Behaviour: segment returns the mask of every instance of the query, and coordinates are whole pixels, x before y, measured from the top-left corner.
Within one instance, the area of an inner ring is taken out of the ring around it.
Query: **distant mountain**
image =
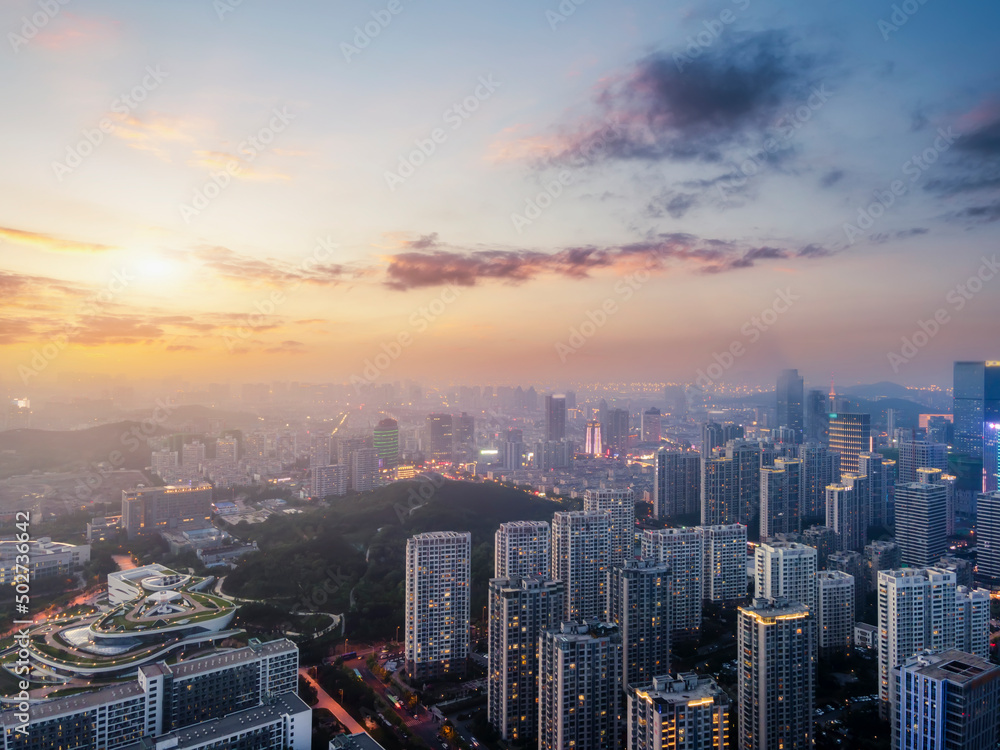
[[[874,384],[836,387],[838,395],[846,395],[873,401],[885,398],[892,398],[908,400],[912,397],[908,389],[898,384],[886,381],[882,381]]]
[[[51,431],[32,429],[9,430],[0,432],[0,450],[5,453],[0,459],[0,475],[7,476],[38,471],[68,470],[83,463],[87,464],[111,461],[116,451],[122,457],[115,468],[142,469],[150,464],[151,452],[142,436],[160,435],[166,432],[160,427],[147,424],[144,432],[142,422],[125,421],[74,431]]]
[[[161,422],[162,426],[172,432],[176,431],[202,433],[209,432],[209,422],[222,420],[225,429],[246,429],[256,426],[259,421],[256,415],[248,412],[222,410],[212,407],[201,405],[181,405],[169,408]],[[125,415],[128,418],[141,420],[149,418],[154,406],[143,410],[136,410]]]

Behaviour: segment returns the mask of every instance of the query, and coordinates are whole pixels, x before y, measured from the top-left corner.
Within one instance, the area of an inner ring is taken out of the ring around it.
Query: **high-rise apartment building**
[[[800,603],[778,600],[757,598],[752,606],[738,609],[738,673],[739,749],[744,750],[811,750],[813,742],[813,720],[816,674],[816,627],[814,618],[807,607]]]
[[[607,563],[609,567],[620,567],[626,559],[634,556],[635,538],[635,508],[634,491],[630,488],[622,489],[588,489],[584,490],[583,507],[584,511],[608,513],[610,518],[610,544]]]
[[[212,487],[206,483],[157,487],[143,487],[122,491],[122,528],[127,531],[129,538],[134,538],[139,535],[174,529],[181,524],[197,521],[209,522],[211,517]]]
[[[359,448],[351,453],[351,480],[354,491],[360,492],[374,489],[378,486],[379,464],[378,452],[376,448]]]
[[[417,681],[464,673],[469,646],[471,533],[465,532],[440,531],[415,535],[407,540],[406,551],[405,649],[407,673]]]
[[[794,533],[801,530],[801,517],[800,512],[804,498],[804,487],[802,473],[802,462],[797,459],[776,459],[773,465],[760,468],[760,539],[774,539],[778,533]]]
[[[851,482],[851,484],[833,484],[827,487],[826,508],[826,526],[837,532],[838,550],[851,550],[858,551],[864,548],[867,541],[867,527],[863,504],[868,500],[867,482]]]
[[[489,586],[488,714],[490,723],[505,741],[517,744],[526,744],[538,736],[538,716],[539,638],[542,630],[559,627],[565,608],[565,585],[561,582],[532,575],[512,578],[502,577],[490,579]]]
[[[653,559],[670,567],[671,575],[671,599],[670,612],[671,634],[673,639],[696,638],[700,631],[702,612],[704,561],[704,535],[699,527],[682,527],[665,529],[645,530],[642,536],[642,557]]]
[[[737,487],[737,509],[738,517],[721,523],[741,523],[748,526],[753,516],[760,511],[760,468],[767,463],[773,463],[773,457],[765,456],[761,444],[739,439],[726,442],[726,457],[733,461]]]
[[[803,604],[813,613],[815,607],[817,562],[817,550],[801,543],[787,542],[772,542],[759,545],[755,551],[755,598],[782,599]]]
[[[818,571],[816,578],[816,608],[815,612],[818,647],[821,656],[827,656],[837,653],[847,653],[850,649],[853,639],[855,619],[855,587],[857,583],[852,575],[839,571]]]
[[[315,498],[323,498],[329,496],[341,496],[346,495],[348,488],[348,471],[345,465],[336,464],[325,466],[315,466],[310,469],[310,497]]]
[[[997,746],[998,732],[997,714],[1000,709],[1000,667],[986,660],[954,649],[937,652],[926,651],[909,658],[893,669],[896,699],[892,732],[892,747],[901,750],[925,750],[930,747],[945,750],[992,750]]]
[[[984,424],[1000,422],[1000,361],[981,362],[955,362],[953,387],[954,403],[954,443],[956,452],[963,453],[975,458],[984,459]]]
[[[655,677],[647,684],[629,686],[627,701],[627,747],[631,750],[726,750],[729,746],[730,722],[730,703],[727,694],[710,678],[691,672],[678,674],[676,678],[667,675]]]
[[[671,626],[669,614],[671,594],[670,567],[651,558],[631,559],[625,561],[623,566],[611,569],[609,585],[609,622],[617,626],[622,641],[622,667],[621,684],[625,689],[630,685],[649,682],[654,676],[670,672],[670,636]]]
[[[551,535],[551,557],[550,574],[552,578],[563,582],[566,586],[566,609],[563,619],[567,621],[606,620],[608,558],[611,545],[611,515],[603,511],[558,511],[553,516]]]
[[[501,524],[495,533],[495,556],[494,577],[514,580],[535,575],[549,577],[550,561],[550,524],[544,521],[514,521]]]
[[[747,526],[740,524],[698,527],[703,534],[704,561],[702,579],[703,599],[715,602],[742,599],[747,597],[747,576],[746,572],[747,544]]]
[[[896,531],[896,540],[901,550],[902,564],[914,567],[931,565],[947,552],[947,489],[943,484],[913,482],[895,487]]]
[[[700,512],[701,458],[698,453],[672,451],[662,448],[656,452],[654,468],[653,491],[654,516],[663,519]]]
[[[579,750],[620,750],[620,719],[622,712],[621,657],[621,638],[615,626],[593,621],[589,622],[563,622],[559,627],[543,630],[539,640],[539,702],[538,707],[539,734],[538,750],[563,750],[570,747]]]
[[[740,505],[739,465],[733,459],[724,457],[710,458],[703,458],[701,476],[701,525],[723,525],[741,522]]]
[[[804,381],[796,369],[786,369],[779,374],[776,387],[776,407],[777,425],[791,428],[794,432],[796,438],[795,442],[802,443],[804,431]]]
[[[332,439],[330,435],[324,434],[310,434],[309,455],[309,464],[310,468],[317,466],[326,466],[333,463],[332,444]]]
[[[859,454],[859,467],[858,474],[867,477],[869,499],[867,503],[868,526],[887,526],[889,522],[888,515],[888,506],[889,490],[894,487],[894,482],[887,475],[885,460],[881,454],[876,452],[867,452]]]
[[[897,569],[902,566],[901,551],[898,544],[893,541],[883,540],[876,540],[866,545],[864,552],[866,573],[864,583],[865,590],[871,592],[878,591],[878,575],[880,571]]]

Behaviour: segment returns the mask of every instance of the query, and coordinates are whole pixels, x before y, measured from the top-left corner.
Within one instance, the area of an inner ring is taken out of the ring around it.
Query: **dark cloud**
[[[438,233],[435,232],[430,234],[421,236],[417,240],[409,241],[407,244],[410,248],[418,250],[424,250],[433,248],[438,245]]]
[[[972,153],[983,156],[1000,156],[1000,117],[976,130],[960,137],[955,141],[955,146],[958,150]]]
[[[845,174],[843,170],[836,169],[831,171],[830,171],[821,177],[819,184],[824,188],[829,188],[841,181]]]
[[[974,206],[963,209],[954,213],[953,217],[960,219],[971,220],[976,223],[991,223],[1000,220],[1000,201],[989,204]]]
[[[606,84],[596,97],[596,104],[603,115],[573,129],[572,134],[564,137],[562,148],[550,156],[551,162],[583,165],[604,160],[681,160],[722,161],[732,147],[758,144],[783,112],[803,103],[809,94],[809,79],[818,66],[812,58],[793,52],[794,42],[783,32],[771,31],[750,35],[728,35],[698,57],[686,57],[683,51],[655,53],[638,62],[632,70]]]
[[[383,284],[395,290],[404,290],[448,284],[470,286],[489,281],[518,284],[546,275],[572,279],[588,278],[593,271],[604,269],[622,273],[641,268],[664,272],[676,268],[705,273],[717,273],[750,267],[759,262],[793,257],[816,258],[828,255],[828,251],[816,246],[809,252],[796,252],[768,246],[747,248],[741,245],[713,239],[702,240],[686,233],[663,234],[652,240],[609,247],[588,246],[567,248],[551,253],[529,250],[499,249],[487,250],[439,249],[427,253],[405,252],[390,257]]]

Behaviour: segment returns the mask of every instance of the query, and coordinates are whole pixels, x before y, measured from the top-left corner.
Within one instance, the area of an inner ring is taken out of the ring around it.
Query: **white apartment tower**
[[[811,612],[815,611],[817,556],[816,549],[803,544],[791,542],[774,542],[758,545],[755,554],[755,598],[780,599],[801,603]]]
[[[700,631],[702,611],[704,560],[704,537],[700,527],[682,527],[666,529],[644,530],[642,538],[642,556],[671,567],[671,593],[670,618],[672,639],[696,637]]]
[[[466,532],[439,531],[419,534],[408,539],[406,547],[405,651],[407,671],[412,679],[419,681],[451,674],[464,674],[469,645],[471,533]]]
[[[620,567],[624,560],[634,556],[635,518],[635,508],[634,491],[630,488],[623,489],[588,489],[584,491],[583,506],[584,511],[601,511],[609,513],[611,541],[608,560],[609,567]]]
[[[840,571],[823,571],[816,573],[816,618],[818,649],[821,657],[839,653],[847,653],[850,649],[853,638],[855,619],[855,587],[857,583],[851,574]]]
[[[495,567],[494,576],[498,578],[516,579],[536,575],[548,576],[550,563],[550,525],[544,521],[513,521],[501,524],[495,533]]]
[[[608,559],[611,534],[609,513],[602,511],[558,511],[553,516],[552,528],[550,576],[554,579],[562,581],[566,586],[566,607],[563,619],[567,621],[581,621],[591,619],[606,620]]]

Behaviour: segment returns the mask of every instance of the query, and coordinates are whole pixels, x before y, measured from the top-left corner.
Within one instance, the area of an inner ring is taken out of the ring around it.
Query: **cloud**
[[[285,354],[296,354],[303,353],[306,347],[302,342],[291,340],[286,340],[277,345],[265,348],[264,353]]]
[[[0,241],[5,241],[23,246],[55,252],[91,253],[108,251],[114,249],[110,246],[96,243],[92,243],[63,239],[46,234],[5,227],[0,227]]]
[[[32,321],[18,318],[0,318],[0,345],[8,345],[33,341],[37,339],[37,330]]]
[[[1000,201],[989,204],[972,206],[955,212],[952,216],[959,219],[969,219],[976,223],[991,223],[1000,220]]]
[[[831,253],[815,244],[798,252],[771,247],[746,247],[720,240],[702,240],[686,233],[662,234],[654,240],[608,247],[588,246],[565,248],[552,253],[520,249],[467,250],[438,248],[428,252],[404,252],[388,257],[383,284],[397,291],[452,283],[462,286],[473,286],[486,281],[520,284],[544,275],[576,280],[588,278],[593,271],[604,270],[621,273],[643,268],[662,271],[678,267],[705,273],[717,273],[751,267],[761,261],[799,257],[808,259],[823,257]]]
[[[822,188],[829,188],[841,181],[845,174],[843,170],[835,169],[824,174],[819,181]]]
[[[261,259],[241,255],[228,248],[220,246],[208,246],[180,254],[181,258],[192,259],[224,278],[248,284],[266,284],[280,286],[308,283],[320,285],[337,285],[353,274],[344,265],[330,263],[302,265],[297,266],[273,259]]]
[[[50,50],[61,51],[90,44],[108,47],[117,36],[119,23],[114,20],[80,16],[69,11],[64,11],[53,17],[52,24],[38,32],[34,39],[41,46]]]
[[[89,346],[109,344],[124,344],[151,343],[164,337],[164,328],[147,321],[140,316],[118,315],[83,316],[78,322],[75,329],[69,337],[71,342]]]
[[[758,144],[783,112],[801,103],[809,96],[808,79],[818,67],[812,58],[793,52],[794,42],[781,30],[744,35],[731,34],[697,58],[683,58],[683,52],[660,51],[639,61],[631,69],[602,81],[594,97],[593,108],[598,113],[569,126],[559,136],[535,136],[493,145],[494,158],[528,158],[553,164],[584,166],[604,161],[623,160],[659,161],[664,160],[720,162],[733,147]]]
[[[185,143],[194,141],[196,132],[205,129],[205,122],[186,118],[173,117],[155,112],[149,112],[141,115],[110,115],[115,121],[113,135],[125,141],[129,147],[137,150],[148,151],[165,161],[170,162],[167,144]]]

